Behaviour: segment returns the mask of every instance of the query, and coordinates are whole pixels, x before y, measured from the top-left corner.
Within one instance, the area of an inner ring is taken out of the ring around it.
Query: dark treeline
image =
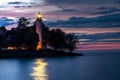
[[[18,20],[18,23],[16,28],[14,28],[10,29],[12,30],[8,30],[4,27],[0,27],[0,49],[4,49],[11,48],[19,50],[25,49],[23,50],[36,50],[37,44],[38,46],[39,39],[38,34],[36,32],[36,22],[33,22],[35,23],[31,26],[28,26],[29,22],[30,23],[26,18],[23,17]],[[48,47],[55,50],[64,51],[68,50],[68,51],[72,52],[76,47],[77,37],[73,34],[67,34],[60,29],[53,29],[51,30],[42,23],[43,29],[44,38],[43,43],[45,46],[45,48],[49,48]]]

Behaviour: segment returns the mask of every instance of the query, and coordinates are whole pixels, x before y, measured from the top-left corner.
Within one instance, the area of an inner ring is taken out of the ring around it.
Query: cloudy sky
[[[25,17],[32,21],[35,20],[35,15],[38,11],[41,12],[44,21],[47,26],[57,27],[61,27],[65,32],[70,33],[70,32],[78,34],[80,38],[81,44],[79,47],[80,50],[86,50],[105,49],[119,49],[120,47],[120,4],[120,0],[0,0],[0,26],[6,26],[7,29],[10,29],[12,27],[16,27],[16,24],[19,17]]]
[[[40,11],[42,14],[44,18],[44,19],[51,20],[68,19],[72,17],[94,17],[109,14],[107,15],[111,14],[120,13],[120,0],[1,0],[0,5],[0,17],[6,16],[7,17],[13,17],[13,18],[21,16],[34,18],[36,13],[36,12]]]

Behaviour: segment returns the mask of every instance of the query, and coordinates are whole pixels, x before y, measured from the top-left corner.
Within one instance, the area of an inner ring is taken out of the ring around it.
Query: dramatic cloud
[[[8,2],[8,5],[15,8],[29,8],[34,6],[38,4],[31,2],[25,2],[17,1],[15,2]]]
[[[12,25],[17,23],[16,20],[16,19],[4,17],[3,17],[1,18],[0,19],[0,26],[5,26]]]
[[[117,39],[120,38],[120,32],[116,32],[118,33],[105,33],[95,34],[83,35],[79,35],[79,38],[82,39],[90,39],[86,42],[90,41],[89,42],[93,41],[94,42],[120,42],[120,40]],[[111,40],[110,41],[110,39],[111,39]],[[114,40],[113,41],[113,39],[114,39]],[[84,42],[85,42],[85,41],[84,40]]]
[[[96,43],[93,42],[91,43],[87,43],[89,44],[83,43],[82,43],[78,46],[77,50],[82,50],[86,51],[89,50],[114,50],[114,51],[119,50],[120,46],[120,45],[119,41],[118,43],[104,43],[102,42],[98,43],[94,42]],[[104,51],[104,52],[105,52],[106,51]]]
[[[15,2],[8,2],[8,4],[11,4],[9,5],[14,4],[23,4],[23,2],[17,1]]]
[[[67,33],[75,33],[76,36],[78,36],[79,42],[80,43],[76,46],[78,46],[78,50],[109,50],[113,49],[116,50],[114,49],[119,49],[120,45],[120,28],[60,28]]]
[[[26,17],[35,18],[34,15],[35,17],[36,12],[40,11],[42,13],[43,17],[43,19],[49,21],[64,20],[69,19],[71,17],[96,17],[111,13],[120,13],[119,10],[119,4],[114,3],[118,1],[119,0],[59,0],[61,1],[55,0],[34,0],[36,1],[30,0],[1,0],[0,5],[0,12],[3,12],[1,13],[0,13],[0,17],[5,17],[3,16],[10,17],[16,17],[21,15],[22,16]],[[111,7],[111,9],[108,9],[109,8]],[[106,7],[107,9],[105,9]]]
[[[117,4],[120,4],[120,0],[118,0],[114,2]]]
[[[57,11],[59,12],[78,12],[78,10],[70,9],[63,9],[61,10]]]
[[[28,7],[29,8],[33,6],[28,5],[30,6],[14,6],[14,8],[24,8]]]
[[[76,27],[83,28],[94,27],[98,27],[96,28],[100,27],[98,28],[105,27],[109,27],[107,28],[114,27],[120,27],[120,14],[111,14],[113,15],[108,15],[91,18],[79,17],[71,17],[70,19],[66,20],[59,20],[56,22],[44,22],[49,26],[53,26],[53,27],[57,26],[60,27]]]
[[[78,35],[79,41],[84,42],[120,42],[120,28],[60,28],[67,33],[74,33],[77,37]]]
[[[114,48],[115,49],[119,47],[119,36],[117,35],[120,35],[119,30],[120,32],[120,0],[1,0],[0,5],[0,26],[7,26],[8,30],[9,29],[13,27],[16,27],[17,23],[17,19],[20,17],[24,17],[29,18],[32,23],[34,19],[35,21],[35,14],[39,11],[41,12],[43,19],[43,20],[47,26],[52,27],[59,27],[66,28],[64,27],[70,28],[65,32],[69,33],[71,32],[76,33],[80,36],[81,42],[86,44],[87,45],[83,48],[85,49],[89,48],[90,49],[94,48],[95,49],[98,44],[99,48],[97,49],[101,49],[103,46],[107,46],[103,49],[110,49]],[[78,28],[76,30],[72,29],[74,28]],[[107,42],[110,42],[108,45]],[[80,48],[82,49],[82,45]],[[118,44],[118,45],[116,44],[117,42]]]
[[[106,7],[100,7],[96,9],[100,10],[104,10],[108,8]]]
[[[103,15],[107,14],[110,14],[118,12],[120,12],[120,8],[112,7],[106,8],[108,7],[101,7],[97,9],[102,10],[91,14],[105,14]]]
[[[98,41],[102,42],[120,42],[120,38],[116,37],[118,38],[114,38],[102,39]]]
[[[116,33],[120,32],[120,28],[69,28],[71,27],[67,28],[63,27],[65,28],[59,28],[62,29],[64,32],[69,33],[75,33],[77,36],[77,34],[80,35],[92,35],[97,34],[110,33]],[[50,29],[53,29],[54,27],[53,28],[51,27]]]

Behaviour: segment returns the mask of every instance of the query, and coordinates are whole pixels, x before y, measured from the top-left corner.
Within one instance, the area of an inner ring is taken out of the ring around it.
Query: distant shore
[[[65,56],[69,57],[72,56],[70,57],[75,56],[82,56],[82,54],[80,53],[76,53],[64,52],[53,50],[44,50],[46,51],[40,50],[39,51],[33,50],[0,50],[0,58],[35,58],[48,57],[65,57]]]

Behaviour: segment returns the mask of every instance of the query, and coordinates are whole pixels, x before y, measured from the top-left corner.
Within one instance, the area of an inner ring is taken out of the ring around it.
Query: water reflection
[[[34,63],[33,72],[34,73],[30,74],[33,78],[35,80],[48,80],[48,77],[46,67],[48,63],[46,62],[42,59],[36,59]]]

